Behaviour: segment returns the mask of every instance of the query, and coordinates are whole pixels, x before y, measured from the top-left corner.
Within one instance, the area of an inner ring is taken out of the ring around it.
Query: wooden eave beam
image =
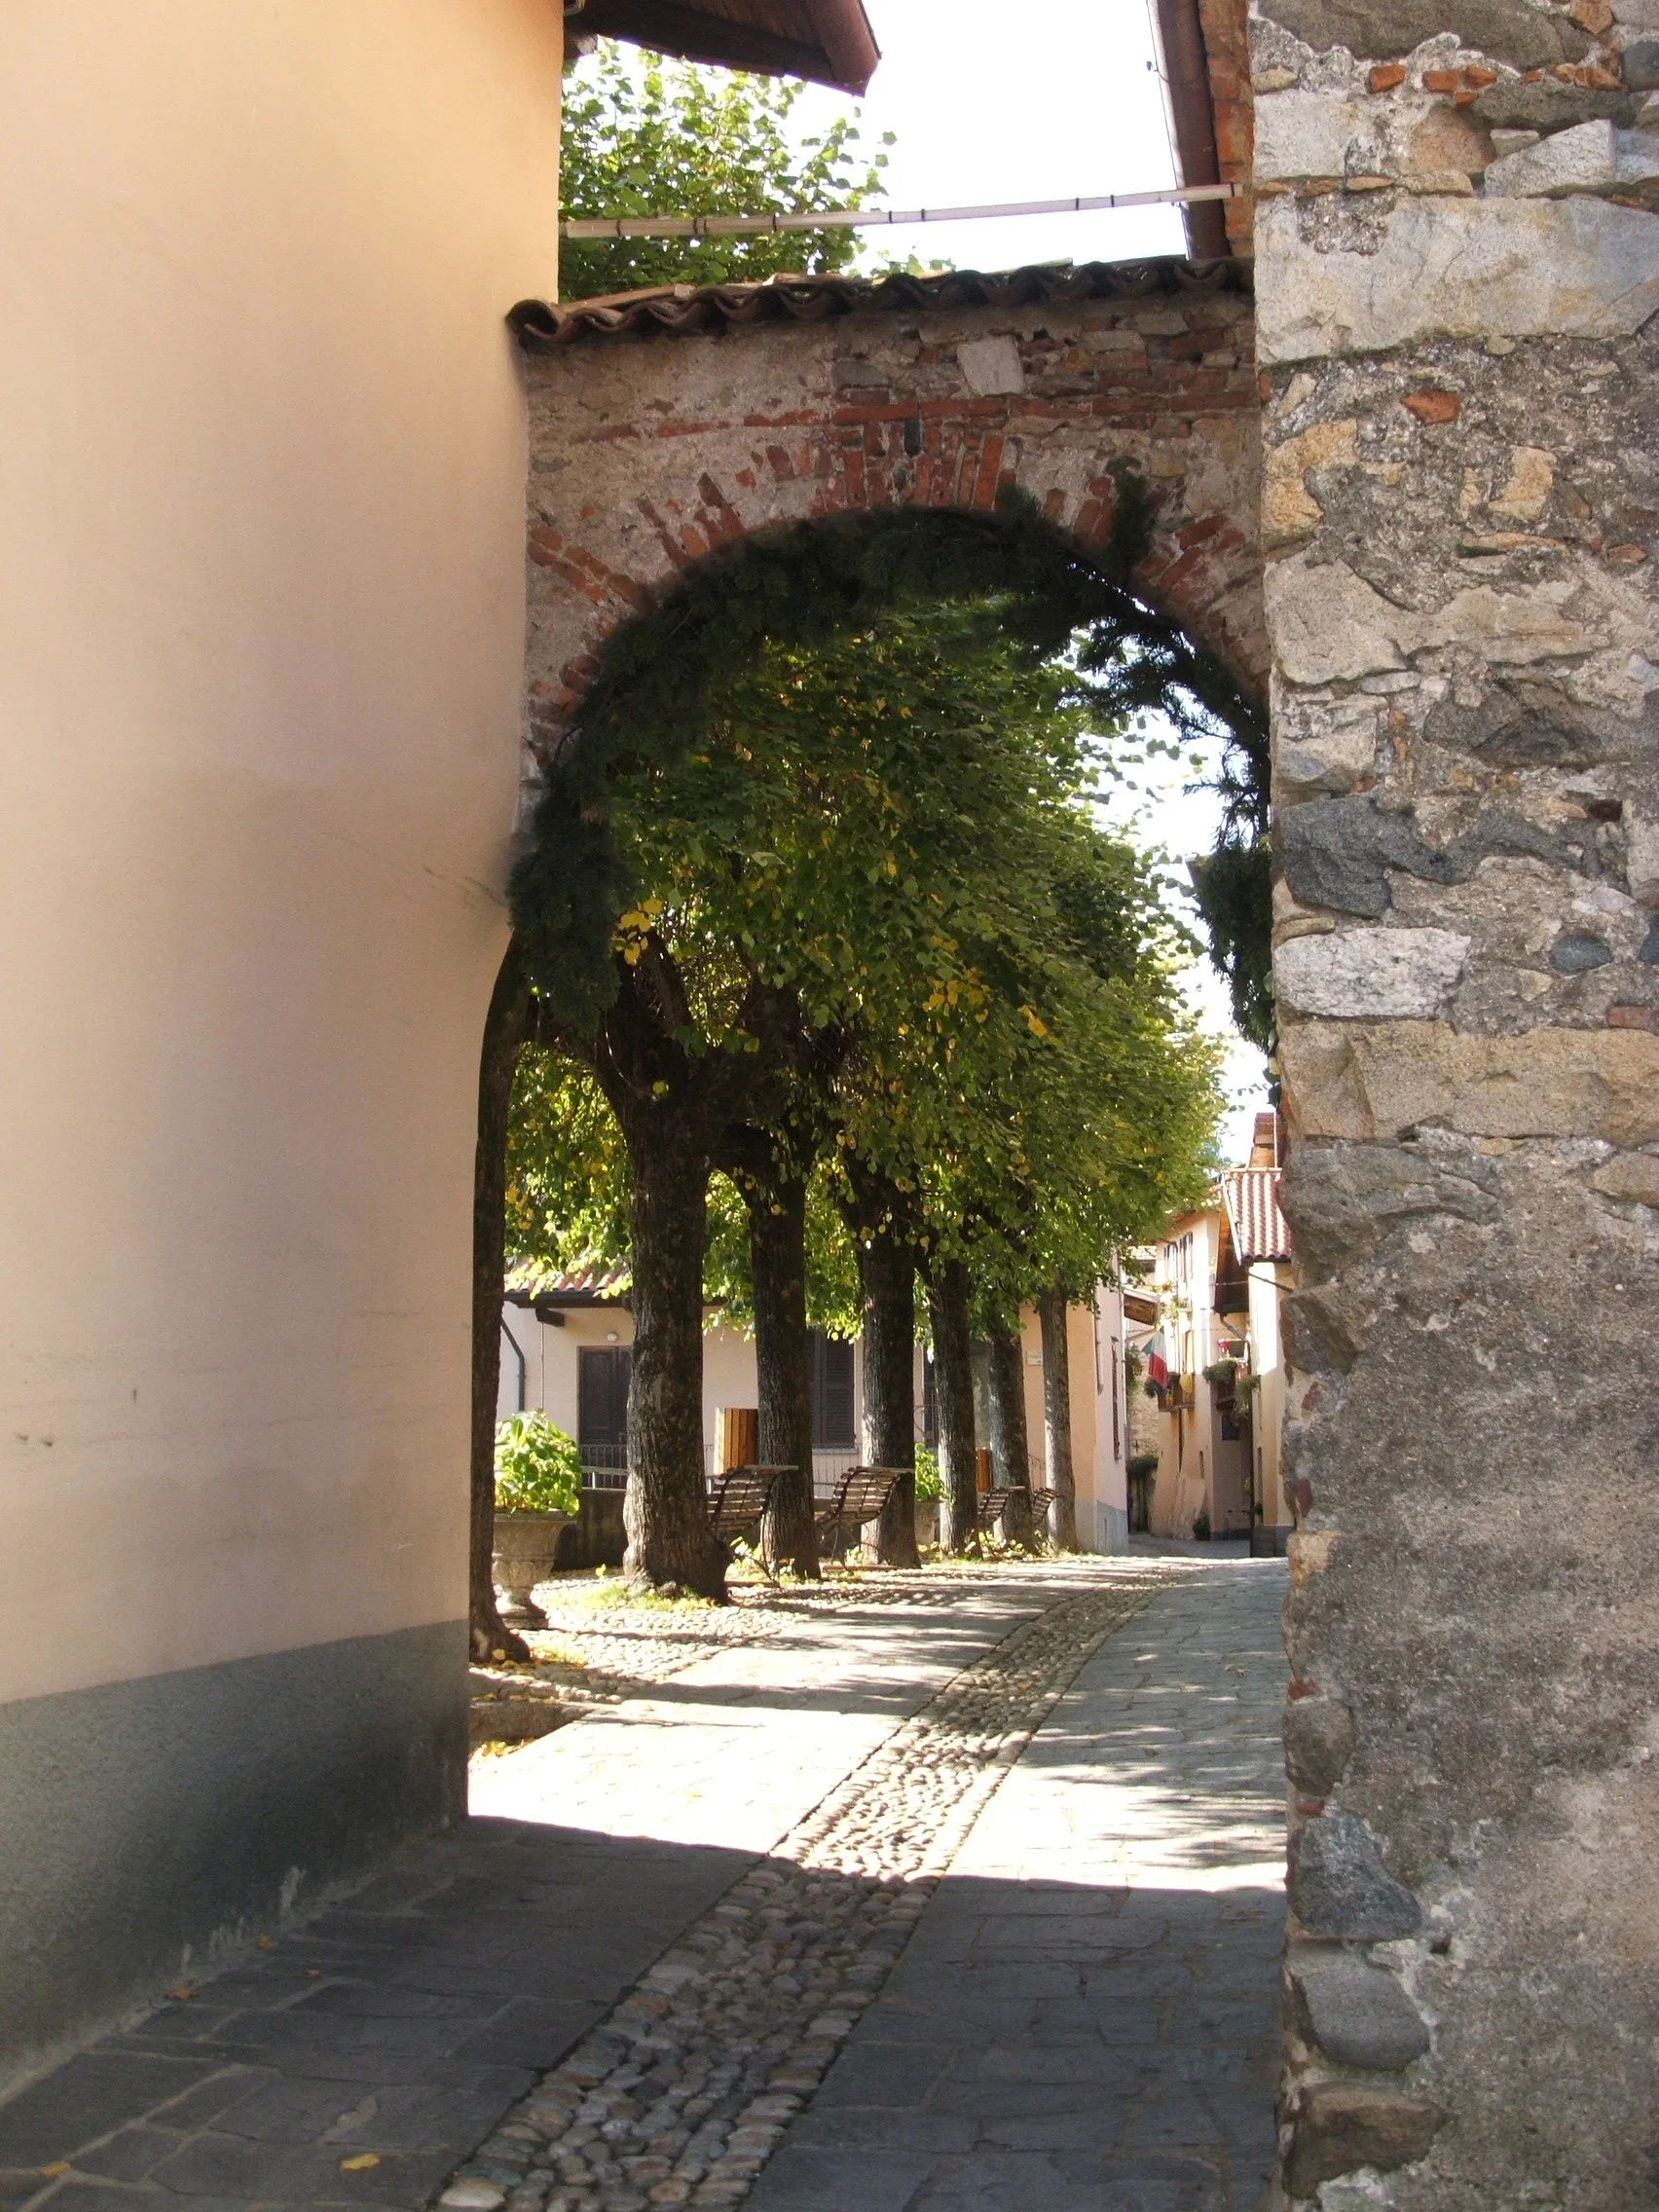
[[[1181,182],[1191,187],[1221,182],[1208,59],[1197,0],[1157,0],[1155,18],[1162,71]],[[1209,203],[1187,206],[1185,213],[1190,254],[1195,260],[1226,258],[1230,252],[1225,214],[1219,203]]]
[[[805,43],[755,25],[730,21],[676,0],[587,0],[587,5],[569,18],[569,30],[577,35],[608,36],[641,44],[686,59],[768,75],[791,75],[855,92],[865,92],[879,55],[860,0],[810,0],[812,19],[820,43]]]

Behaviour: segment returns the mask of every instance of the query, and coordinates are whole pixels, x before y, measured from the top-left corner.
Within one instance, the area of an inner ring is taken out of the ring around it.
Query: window
[[[855,1410],[855,1348],[853,1343],[832,1339],[816,1330],[810,1332],[812,1385],[813,1445],[815,1450],[853,1451],[857,1444]]]
[[[1114,1458],[1115,1462],[1123,1456],[1118,1385],[1118,1379],[1122,1369],[1119,1353],[1119,1341],[1115,1336],[1111,1340],[1111,1361],[1110,1372]]]
[[[631,1371],[631,1350],[627,1347],[583,1347],[578,1352],[578,1449],[584,1467],[620,1468],[627,1464],[627,1403]]]

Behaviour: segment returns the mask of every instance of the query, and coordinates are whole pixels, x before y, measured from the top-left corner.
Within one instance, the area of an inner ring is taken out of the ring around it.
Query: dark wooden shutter
[[[578,1358],[578,1445],[584,1463],[599,1467],[618,1467],[626,1464],[627,1402],[631,1369],[631,1351],[627,1346],[610,1347],[580,1347]]]
[[[855,1393],[855,1348],[852,1343],[831,1339],[815,1330],[811,1334],[813,1400],[813,1443],[817,1450],[850,1451],[856,1449]]]

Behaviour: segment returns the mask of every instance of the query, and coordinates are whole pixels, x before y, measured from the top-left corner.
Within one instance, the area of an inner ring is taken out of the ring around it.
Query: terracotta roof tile
[[[1259,1261],[1283,1261],[1292,1258],[1290,1234],[1279,1204],[1280,1170],[1270,1168],[1245,1168],[1225,1171],[1220,1180],[1235,1252],[1244,1265]]]
[[[1251,288],[1250,265],[1235,260],[1200,263],[1168,257],[1138,262],[1033,265],[1000,273],[943,272],[923,275],[780,276],[762,282],[664,287],[570,303],[521,301],[506,318],[523,348],[534,352],[552,352],[575,343],[601,338],[694,335],[794,321],[816,322],[862,313],[937,312],[977,306],[999,308]]]

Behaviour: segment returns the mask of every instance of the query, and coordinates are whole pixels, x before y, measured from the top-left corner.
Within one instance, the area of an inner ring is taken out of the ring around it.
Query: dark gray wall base
[[[561,1532],[556,1564],[559,1571],[622,1566],[626,1546],[626,1534],[623,1522],[624,1492],[617,1490],[583,1489],[577,1520]]]
[[[1293,1532],[1291,1527],[1258,1524],[1251,1530],[1251,1557],[1283,1557],[1286,1553],[1288,1537]]]
[[[320,1901],[330,1889],[365,1872],[401,1841],[465,1815],[466,1626],[456,1621],[0,1706],[0,2090],[214,1955]]]

